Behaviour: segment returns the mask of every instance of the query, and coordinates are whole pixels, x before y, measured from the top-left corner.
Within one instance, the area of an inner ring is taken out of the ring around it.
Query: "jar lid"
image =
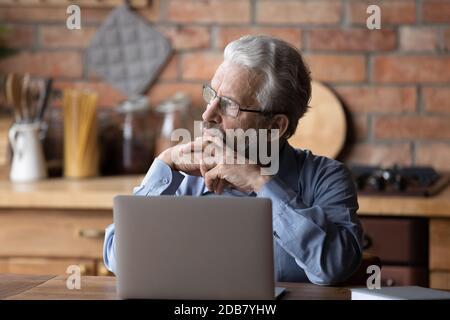
[[[150,106],[149,100],[147,96],[140,95],[129,98],[128,100],[127,100],[121,103],[117,108],[118,112],[124,113],[141,111],[148,110]]]
[[[170,113],[176,111],[186,112],[191,102],[191,100],[190,96],[182,92],[178,92],[170,98],[161,103],[156,109],[158,112],[165,113]]]

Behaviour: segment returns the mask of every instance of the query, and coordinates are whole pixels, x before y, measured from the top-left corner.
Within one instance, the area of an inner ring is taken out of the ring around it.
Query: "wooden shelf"
[[[66,7],[71,4],[75,4],[85,8],[89,7],[100,8],[109,8],[118,6],[123,4],[126,0],[61,0],[0,0],[0,6],[24,6],[61,7]],[[152,0],[130,0],[129,2],[132,8],[143,8],[149,6]]]

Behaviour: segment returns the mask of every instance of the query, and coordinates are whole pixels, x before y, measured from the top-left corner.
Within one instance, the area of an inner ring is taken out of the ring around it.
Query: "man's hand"
[[[195,141],[184,144],[177,145],[169,148],[162,152],[157,158],[164,162],[173,170],[182,171],[190,175],[201,176],[200,166],[201,162],[203,145],[207,143],[198,137]]]
[[[209,151],[203,153],[202,162],[200,169],[201,173],[205,180],[206,187],[212,192],[221,194],[226,186],[231,186],[243,192],[256,192],[260,190],[264,184],[270,180],[273,176],[261,175],[261,168],[257,164],[251,163],[249,160],[238,154],[224,143],[220,138],[208,136],[204,138],[208,143],[202,145],[204,151],[209,148]],[[205,160],[209,160],[206,164]]]
[[[170,166],[172,170],[182,171],[190,175],[203,176],[205,180],[205,184],[209,191],[221,194],[227,186],[231,186],[243,192],[258,192],[273,176],[261,175],[261,168],[255,164],[249,163],[249,161],[224,144],[222,140],[216,137],[206,136],[198,138],[192,142],[185,144],[173,146],[160,154],[158,158]],[[237,162],[239,157],[242,162]]]
[[[269,176],[261,175],[259,166],[254,164],[218,164],[204,174],[205,184],[209,191],[219,194],[222,193],[227,184],[230,185],[243,192],[256,192],[260,190],[264,184],[268,182],[273,177]]]

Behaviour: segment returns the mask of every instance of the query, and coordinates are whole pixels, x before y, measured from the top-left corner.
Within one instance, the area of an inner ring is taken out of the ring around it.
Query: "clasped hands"
[[[201,176],[205,179],[205,184],[208,190],[217,194],[221,194],[226,187],[232,187],[240,191],[248,193],[259,191],[265,183],[267,183],[273,176],[261,174],[261,167],[245,158],[224,143],[220,137],[204,135],[189,143],[176,145],[162,152],[158,158],[166,163],[173,170],[185,172],[189,175]]]

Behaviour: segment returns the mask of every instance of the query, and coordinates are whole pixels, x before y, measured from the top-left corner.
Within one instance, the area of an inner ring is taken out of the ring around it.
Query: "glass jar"
[[[155,154],[159,154],[163,151],[172,146],[176,145],[180,141],[174,141],[172,138],[172,134],[175,129],[182,128],[189,129],[187,126],[187,112],[191,104],[191,100],[189,96],[181,92],[176,94],[171,98],[165,101],[157,107],[157,112],[163,116],[162,126],[156,142],[156,150]]]
[[[110,124],[110,129],[104,131],[103,138],[103,174],[145,174],[153,161],[155,153],[155,139],[160,126],[160,120],[157,114],[151,110],[148,99],[144,95],[133,99],[127,100],[117,108],[116,120]]]

